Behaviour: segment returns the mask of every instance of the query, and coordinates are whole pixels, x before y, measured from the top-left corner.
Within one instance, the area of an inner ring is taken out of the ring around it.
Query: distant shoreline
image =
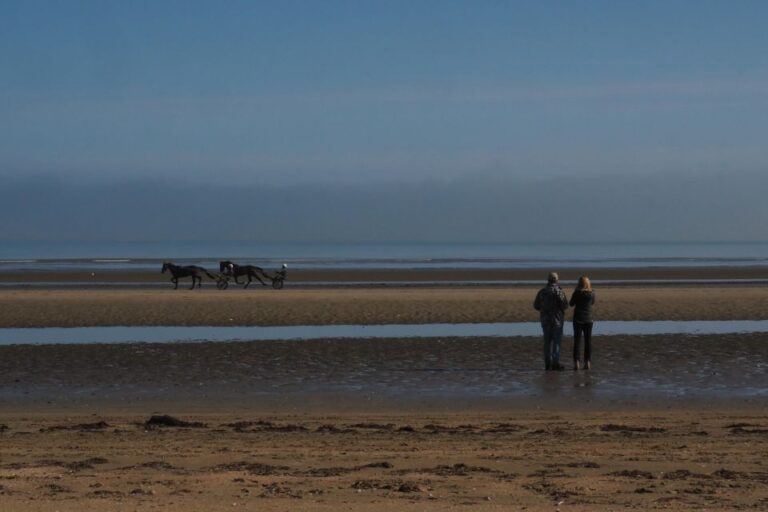
[[[403,286],[420,284],[467,284],[532,285],[544,280],[549,268],[494,268],[368,269],[294,269],[289,267],[286,287],[305,284],[314,286],[325,285],[332,287],[336,284],[359,284],[382,285],[393,284]],[[679,267],[600,267],[558,267],[554,265],[551,270],[559,271],[563,283],[573,283],[582,275],[589,275],[595,284],[604,281],[606,285],[632,285],[648,282],[658,283],[688,281],[721,284],[741,284],[760,283],[768,279],[768,266],[701,266]],[[163,288],[170,285],[169,276],[161,274],[159,266],[156,270],[130,269],[0,270],[0,283],[12,287],[21,287],[46,283],[86,288],[94,285],[116,287],[139,284]],[[206,277],[203,288],[214,288],[214,281]],[[213,274],[219,269],[208,268]],[[269,273],[275,269],[264,268]],[[182,279],[180,286],[185,286]]]

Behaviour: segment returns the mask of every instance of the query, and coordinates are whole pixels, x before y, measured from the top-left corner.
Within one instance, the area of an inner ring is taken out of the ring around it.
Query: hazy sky
[[[0,240],[130,240],[201,239],[511,241],[542,240],[768,240],[768,143],[768,1],[471,1],[427,0],[273,1],[4,1],[0,5]]]
[[[164,1],[4,1],[0,7],[0,174],[5,175],[53,174],[72,180],[98,177],[104,181],[145,176],[201,181],[238,180],[254,184],[361,183],[497,177],[520,178],[563,176],[764,171],[768,162],[768,1],[467,1],[429,0],[224,2]]]

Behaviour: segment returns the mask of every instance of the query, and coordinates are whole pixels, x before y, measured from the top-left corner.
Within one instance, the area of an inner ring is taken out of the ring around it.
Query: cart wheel
[[[275,279],[274,281],[273,279],[272,285],[273,289],[278,290],[283,288],[284,283],[283,279]]]
[[[228,280],[224,279],[222,279],[217,281],[217,288],[221,290],[227,289],[229,284]]]

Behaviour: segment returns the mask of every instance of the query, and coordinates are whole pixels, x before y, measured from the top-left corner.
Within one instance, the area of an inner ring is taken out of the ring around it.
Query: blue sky
[[[143,2],[5,1],[0,8],[0,173],[8,175],[52,174],[70,179],[111,180],[140,176],[212,181],[222,179],[275,184],[475,179],[490,176],[526,179],[538,177],[681,173],[760,172],[768,162],[768,30],[768,3],[759,1],[558,2],[468,1]]]

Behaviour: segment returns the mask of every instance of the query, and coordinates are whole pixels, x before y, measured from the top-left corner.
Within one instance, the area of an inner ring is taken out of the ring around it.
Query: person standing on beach
[[[581,338],[583,335],[584,341],[584,368],[588,370],[591,369],[591,338],[593,325],[592,308],[595,302],[595,295],[588,277],[583,275],[579,280],[578,284],[571,297],[569,304],[575,308],[573,318],[574,342],[573,349],[574,371],[580,370],[580,348]]]
[[[537,293],[533,306],[540,314],[541,325],[543,330],[545,370],[551,370],[560,371],[566,369],[559,363],[560,347],[563,333],[564,313],[568,306],[568,299],[559,284],[559,275],[552,271],[548,276],[548,284]]]

